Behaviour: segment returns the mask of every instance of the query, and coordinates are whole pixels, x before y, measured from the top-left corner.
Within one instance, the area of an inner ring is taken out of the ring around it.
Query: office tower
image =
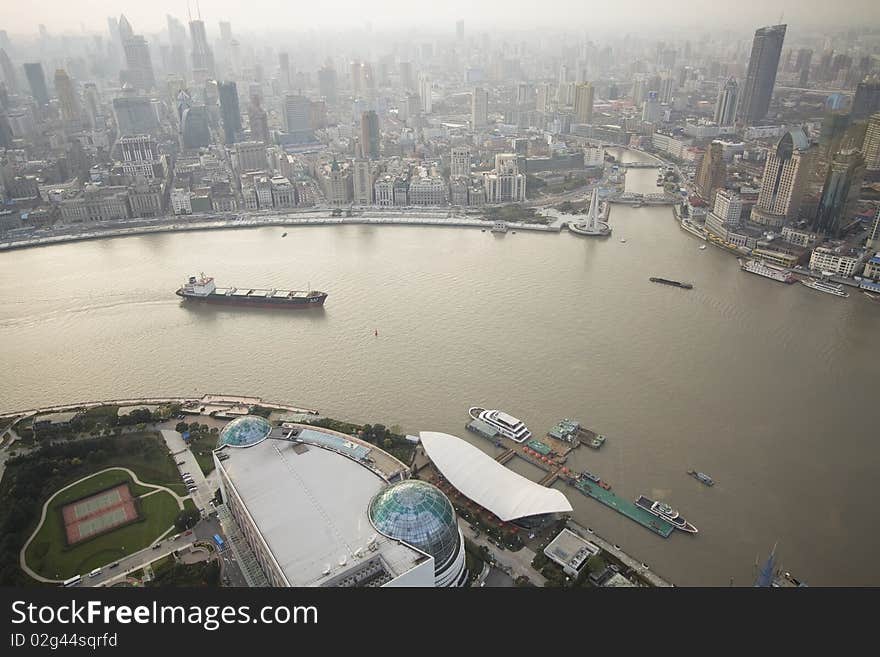
[[[456,37],[458,41],[462,41],[464,38],[464,20],[458,20],[456,23]]]
[[[671,104],[673,95],[675,88],[675,80],[671,74],[667,72],[661,75],[660,79],[659,92],[658,96],[661,104]]]
[[[818,155],[824,165],[830,162],[834,155],[839,151],[844,140],[851,125],[851,115],[843,112],[828,112],[823,118],[821,125],[819,139],[819,150]]]
[[[201,83],[215,75],[214,61],[213,53],[208,44],[204,22],[199,19],[191,21],[189,24],[192,43],[192,60],[193,78],[197,83]]]
[[[738,110],[738,117],[747,125],[760,121],[766,117],[769,108],[787,25],[776,25],[758,29],[755,34],[742,95],[742,100]]]
[[[363,157],[369,159],[377,159],[380,155],[380,141],[379,122],[377,114],[373,109],[363,113],[361,117],[361,145]]]
[[[873,173],[880,172],[880,111],[870,117],[866,130],[864,141],[861,149],[865,163],[866,171]]]
[[[353,203],[357,205],[368,205],[372,204],[373,196],[373,182],[370,161],[363,159],[354,159],[352,167],[353,199]]]
[[[634,105],[641,106],[646,96],[648,90],[647,85],[647,80],[640,76],[634,80],[633,84],[632,97]]]
[[[472,92],[471,115],[472,129],[484,128],[488,123],[488,92],[482,88],[478,87]]]
[[[18,86],[14,67],[5,49],[0,48],[0,66],[6,86],[10,93],[18,93]]]
[[[116,98],[112,102],[114,115],[119,135],[130,134],[146,134],[157,135],[159,128],[159,120],[155,109],[149,98],[127,94]]]
[[[294,136],[297,141],[306,141],[310,136],[312,127],[311,120],[311,109],[309,99],[301,95],[295,94],[287,94],[284,98],[284,114],[286,130],[290,135]]]
[[[289,53],[285,52],[281,52],[278,56],[279,68],[279,79],[281,83],[281,88],[284,90],[289,90],[292,85]]]
[[[715,108],[714,121],[718,126],[730,126],[734,124],[736,116],[736,110],[738,95],[738,85],[735,79],[731,76],[720,88]]]
[[[851,113],[853,120],[860,120],[865,119],[876,112],[880,111],[880,77],[876,76],[869,78],[865,78],[862,82],[857,85],[856,92],[853,101]]]
[[[860,152],[855,149],[846,149],[837,153],[828,168],[817,210],[816,216],[812,223],[812,229],[816,232],[831,237],[838,237],[841,229],[855,213],[865,172],[865,162]]]
[[[172,16],[166,15],[169,38],[171,46],[169,58],[170,70],[180,75],[185,76],[187,70],[186,51],[186,30],[181,22]]]
[[[265,143],[269,143],[268,117],[267,113],[261,106],[260,96],[256,95],[252,95],[248,111],[251,139]]]
[[[81,116],[79,100],[72,81],[64,69],[57,69],[54,77],[55,89],[58,97],[62,120],[68,123],[78,121]]]
[[[49,94],[43,70],[42,64],[38,62],[34,63],[25,63],[23,67],[32,95],[39,105],[47,105],[49,102]]]
[[[222,44],[228,49],[233,39],[231,29],[231,23],[227,21],[220,21],[219,26]]]
[[[575,122],[582,124],[592,124],[593,118],[594,88],[590,82],[577,84],[575,90],[575,101],[574,105],[575,115]]]
[[[800,49],[797,54],[796,65],[795,64],[796,69],[799,73],[799,86],[804,87],[808,83],[810,68],[810,64],[813,52],[811,49]]]
[[[465,146],[460,146],[451,148],[450,167],[450,179],[463,178],[470,178],[470,149]]]
[[[726,175],[726,167],[723,157],[723,147],[720,141],[713,141],[705,152],[703,156],[696,180],[696,188],[701,197],[712,204],[714,194],[720,189],[724,187]]]
[[[88,123],[91,129],[98,129],[103,127],[104,119],[100,96],[96,84],[92,82],[84,83],[83,90],[83,102]]]
[[[236,83],[232,81],[220,83],[218,90],[219,94],[220,109],[225,141],[226,144],[231,144],[238,140],[238,135],[242,129],[241,122],[241,116]]]
[[[494,171],[483,173],[483,181],[486,203],[520,202],[525,200],[526,176],[519,171],[517,155],[512,153],[506,154],[496,154]]]
[[[122,14],[117,24],[117,29],[121,43],[134,36],[133,28],[127,18]]]
[[[399,63],[399,74],[401,87],[405,90],[413,90],[413,83],[412,66],[411,62],[405,61]]]
[[[424,73],[419,75],[419,94],[421,101],[421,108],[424,114],[430,114],[432,110],[432,82],[430,77],[428,74]]]
[[[337,85],[336,72],[329,60],[318,72],[319,92],[322,97],[330,104],[334,104],[337,99]]]
[[[658,95],[657,91],[650,91],[647,96],[643,104],[642,119],[643,122],[652,123],[658,123],[660,116],[660,109]]]
[[[188,149],[192,149],[209,146],[212,142],[209,125],[207,108],[203,105],[194,105],[184,110],[182,118],[181,128],[183,148]]]
[[[350,62],[349,68],[350,78],[350,84],[353,97],[360,95],[362,88],[362,81],[361,83],[362,76],[361,71],[362,67],[359,61],[355,60],[355,61]]]
[[[752,220],[757,223],[774,227],[780,226],[788,220],[795,219],[800,208],[805,186],[812,172],[813,154],[809,141],[802,129],[798,128],[789,131],[780,138],[775,149],[768,152],[758,198],[751,215]]]
[[[264,142],[258,141],[249,141],[234,143],[233,150],[235,166],[239,173],[258,171],[265,171],[268,167],[267,150]]]
[[[127,82],[136,89],[148,91],[155,87],[155,78],[148,44],[142,36],[134,34],[131,25],[123,14],[119,22],[120,36],[125,57],[126,69],[121,75],[123,83]]]

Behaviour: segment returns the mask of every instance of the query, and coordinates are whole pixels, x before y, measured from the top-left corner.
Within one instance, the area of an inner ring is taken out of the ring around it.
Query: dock
[[[504,452],[498,456],[494,459],[499,463],[503,465],[510,461],[516,454],[515,450],[509,449]]]
[[[674,532],[674,526],[670,523],[637,506],[632,502],[619,496],[610,490],[606,490],[597,485],[582,479],[567,478],[566,482],[588,497],[596,500],[664,538],[668,538]]]

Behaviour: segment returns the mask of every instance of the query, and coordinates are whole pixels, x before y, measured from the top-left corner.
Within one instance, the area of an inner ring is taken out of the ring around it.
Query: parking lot
[[[216,487],[211,480],[205,477],[195,457],[182,437],[176,430],[162,429],[161,433],[168,447],[171,452],[183,482],[183,473],[188,473],[197,489],[188,491],[198,509],[206,513],[210,512],[212,508],[208,503],[212,500]]]

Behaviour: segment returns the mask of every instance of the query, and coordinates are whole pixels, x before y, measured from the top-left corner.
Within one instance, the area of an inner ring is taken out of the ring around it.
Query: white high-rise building
[[[761,186],[756,204],[752,210],[751,217],[753,222],[775,227],[781,226],[786,221],[795,218],[800,207],[807,179],[811,172],[812,154],[808,140],[802,129],[798,128],[785,133],[775,147],[768,152]]]
[[[488,92],[478,86],[474,90],[472,96],[472,109],[471,116],[472,126],[474,129],[487,126],[488,120]]]
[[[736,80],[731,77],[720,88],[715,108],[714,121],[718,126],[730,126],[734,124],[735,120],[738,96],[738,86]]]
[[[451,179],[470,177],[470,149],[464,145],[459,147],[453,147],[451,150],[450,175]]]
[[[421,108],[424,114],[430,114],[432,111],[432,82],[429,75],[424,73],[419,75],[419,94],[421,101]]]
[[[519,172],[516,154],[496,154],[494,171],[483,173],[483,180],[486,203],[523,202],[526,198],[526,176]]]

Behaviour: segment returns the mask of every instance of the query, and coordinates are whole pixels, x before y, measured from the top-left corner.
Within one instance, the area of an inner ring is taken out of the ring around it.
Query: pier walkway
[[[675,529],[672,524],[650,513],[626,499],[619,496],[610,490],[606,490],[591,482],[568,480],[567,483],[586,496],[596,500],[608,507],[618,512],[664,538],[668,538]]]

